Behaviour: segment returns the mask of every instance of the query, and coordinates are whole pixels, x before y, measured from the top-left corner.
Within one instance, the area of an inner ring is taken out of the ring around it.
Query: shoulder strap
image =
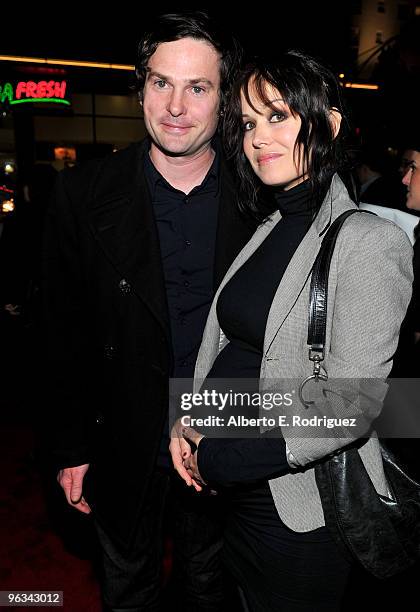
[[[310,348],[310,354],[313,352],[321,354],[323,359],[324,353],[326,329],[328,287],[328,280],[331,261],[338,235],[341,228],[346,219],[351,215],[360,211],[353,209],[343,213],[332,223],[324,237],[316,259],[313,265],[310,290],[309,313],[308,338],[307,342]]]
[[[313,266],[312,271],[310,290],[308,334],[307,343],[309,347],[309,359],[314,362],[313,374],[305,379],[300,385],[299,394],[302,402],[307,408],[313,403],[304,400],[302,393],[303,386],[308,380],[313,379],[317,380],[321,378],[325,380],[328,378],[328,374],[321,374],[320,363],[324,358],[324,354],[326,334],[328,288],[328,280],[331,261],[338,235],[342,226],[347,218],[353,214],[363,212],[365,213],[370,211],[361,211],[358,209],[352,209],[341,214],[330,226],[322,241],[321,246]]]

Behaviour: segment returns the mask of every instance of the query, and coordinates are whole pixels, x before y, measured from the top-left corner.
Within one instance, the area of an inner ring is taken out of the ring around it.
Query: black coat
[[[47,400],[50,426],[47,433],[57,468],[91,463],[85,479],[84,495],[101,523],[124,547],[130,544],[155,462],[168,409],[168,384],[173,360],[169,331],[169,319],[157,229],[143,168],[143,158],[148,149],[148,142],[144,141],[101,160],[63,171],[58,178],[52,205],[47,216],[44,264],[45,319],[48,338]],[[224,159],[221,163],[221,193],[216,242],[215,285],[219,284],[232,260],[251,235],[254,228],[243,220],[236,208],[235,189]]]

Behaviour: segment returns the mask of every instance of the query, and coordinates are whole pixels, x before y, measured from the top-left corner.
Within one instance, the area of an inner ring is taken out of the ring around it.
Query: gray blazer
[[[317,384],[321,390],[338,379],[372,379],[373,394],[379,402],[360,402],[360,394],[344,391],[336,393],[328,399],[321,393],[314,397],[314,413],[329,413],[338,416],[363,417],[368,432],[370,422],[378,415],[386,387],[385,380],[390,371],[402,320],[406,312],[412,289],[412,247],[405,233],[391,222],[373,215],[359,213],[347,219],[338,237],[331,263],[329,280],[326,348],[324,364],[331,382]],[[260,372],[260,390],[275,389],[278,379],[295,379],[299,382],[312,373],[312,364],[308,358],[307,335],[310,274],[324,234],[331,222],[344,211],[355,208],[342,181],[335,175],[328,193],[315,219],[289,263],[272,302],[266,326],[263,355]],[[300,470],[270,481],[270,488],[281,520],[291,529],[298,532],[310,531],[325,524],[319,495],[311,463],[340,449],[354,439],[354,432],[344,426],[339,437],[313,437],[292,435],[287,428],[281,428],[289,451],[289,462]],[[223,287],[265,239],[282,216],[276,211],[261,225],[230,267],[215,296],[207,322],[195,369],[196,391],[209,372],[216,357],[228,342],[219,325],[216,312],[217,299]],[[389,494],[377,439],[374,433],[358,451],[378,493]],[[293,407],[294,414],[310,416],[307,409],[298,400]]]

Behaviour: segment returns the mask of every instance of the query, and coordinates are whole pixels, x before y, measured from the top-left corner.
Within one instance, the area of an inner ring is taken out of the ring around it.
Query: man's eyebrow
[[[204,83],[211,87],[213,87],[213,83],[208,79],[205,77],[199,77],[201,78],[189,79],[188,82],[193,85],[200,83]]]
[[[205,77],[199,77],[197,78],[189,79],[185,79],[185,81],[189,84],[194,85],[200,83],[206,84],[210,87],[214,86],[212,82],[208,79]],[[149,68],[147,68],[148,77],[155,77],[165,81],[171,81],[170,77],[167,76],[160,73]]]
[[[146,68],[146,72],[147,72],[149,77],[156,77],[162,80],[169,80],[169,78],[162,74],[152,70],[150,68]]]

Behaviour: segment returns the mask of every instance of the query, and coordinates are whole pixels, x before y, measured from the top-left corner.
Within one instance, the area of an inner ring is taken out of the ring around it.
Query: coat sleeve
[[[74,204],[67,185],[68,175],[64,170],[57,178],[46,219],[43,250],[43,316],[46,352],[44,373],[45,379],[41,383],[45,396],[44,409],[45,425],[44,432],[46,449],[56,468],[70,467],[88,463],[90,459],[89,437],[88,374],[89,370],[88,345],[88,330],[86,326],[86,308],[84,300],[84,284],[78,224],[74,210]]]
[[[406,313],[412,291],[413,272],[412,267],[412,247],[405,233],[390,222],[374,219],[372,229],[361,235],[351,250],[343,248],[337,259],[337,284],[332,306],[333,312],[330,345],[324,362],[329,376],[326,382],[310,383],[304,396],[315,403],[307,410],[301,403],[294,413],[304,418],[319,417],[320,426],[295,429],[284,429],[283,434],[295,466],[303,466],[336,452],[356,439],[369,436],[373,420],[379,415],[387,389],[386,379],[390,372],[402,321]],[[338,419],[330,429],[327,419]]]

